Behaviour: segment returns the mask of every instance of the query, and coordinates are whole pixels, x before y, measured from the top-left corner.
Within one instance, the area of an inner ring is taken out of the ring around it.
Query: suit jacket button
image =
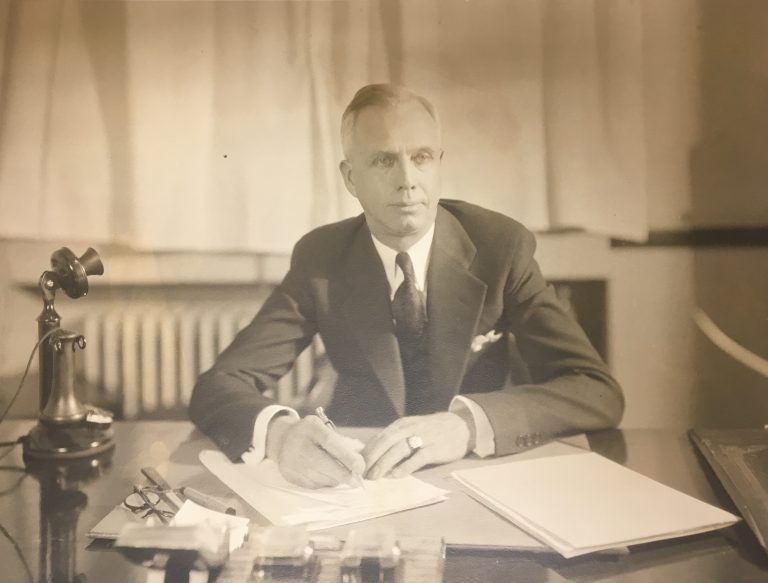
[[[229,444],[229,440],[225,435],[224,437],[223,435],[218,437],[218,441],[220,445],[225,446]]]

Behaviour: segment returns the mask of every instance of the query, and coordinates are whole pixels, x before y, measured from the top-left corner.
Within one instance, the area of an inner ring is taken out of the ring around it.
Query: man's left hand
[[[407,417],[398,419],[370,440],[361,452],[366,462],[366,478],[377,479],[385,476],[400,477],[411,473],[426,465],[446,463],[462,458],[468,453],[470,441],[470,431],[467,424],[460,416],[450,412],[442,412],[428,415]],[[413,450],[407,441],[410,436],[418,436],[424,444],[419,449]]]

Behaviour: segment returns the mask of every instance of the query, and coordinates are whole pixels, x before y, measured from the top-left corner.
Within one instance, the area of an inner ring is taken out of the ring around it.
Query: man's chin
[[[402,238],[406,238],[419,237],[427,232],[429,224],[422,220],[420,221],[403,221],[396,230],[397,235]]]
[[[401,214],[396,217],[389,216],[386,221],[377,221],[378,229],[373,229],[374,234],[379,233],[380,237],[385,237],[389,239],[410,239],[415,242],[428,231],[434,220],[428,212],[422,212],[413,215]]]

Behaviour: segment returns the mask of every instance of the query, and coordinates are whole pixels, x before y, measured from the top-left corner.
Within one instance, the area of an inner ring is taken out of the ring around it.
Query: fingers
[[[347,470],[347,474],[351,474],[362,475],[365,469],[365,461],[362,455],[354,449],[357,445],[356,440],[352,440],[343,436],[327,427],[318,420],[312,423],[315,427],[313,428],[312,437],[317,445],[330,457]]]
[[[397,420],[369,441],[362,452],[366,462],[367,471],[366,476],[371,479],[377,479],[389,474],[394,477],[406,475],[427,465],[450,462],[464,457],[467,453],[470,435],[468,424],[459,416],[450,412],[441,412],[429,415],[405,417]],[[421,437],[422,447],[414,451],[406,441],[412,436]]]
[[[278,456],[278,466],[280,471],[287,480],[303,487],[312,488],[333,486],[350,481],[353,473],[361,475],[365,467],[365,462],[359,451],[363,445],[358,441],[344,437],[327,427],[316,416],[309,416],[293,424],[285,432]]]
[[[362,454],[369,468],[388,450],[397,442],[406,440],[414,432],[407,426],[408,418],[402,418],[397,420],[381,431],[368,441],[362,451]]]
[[[327,486],[334,486],[343,483],[350,482],[352,475],[349,470],[321,448],[312,450],[307,455],[303,464],[297,470],[313,476],[317,474],[322,477],[315,478],[316,481],[321,482]]]
[[[363,442],[358,439],[348,437],[344,436],[340,437],[347,443],[347,447],[353,451],[359,453],[361,453],[365,445]]]
[[[366,445],[362,453],[367,467],[366,476],[370,479],[377,479],[385,474],[395,465],[410,455],[411,451],[407,444],[406,440],[411,434],[401,427],[397,421],[372,438]]]
[[[314,489],[324,487],[332,487],[338,485],[338,480],[313,468],[306,467],[299,471],[294,468],[287,468],[284,472],[281,468],[281,472],[288,481],[305,488]]]
[[[392,470],[391,474],[393,478],[399,478],[410,474],[420,469],[431,462],[427,453],[424,449],[420,449],[398,466]]]
[[[389,474],[393,468],[411,456],[412,450],[404,438],[395,442],[388,450],[384,452],[378,460],[369,468],[368,475],[369,479],[377,479]]]

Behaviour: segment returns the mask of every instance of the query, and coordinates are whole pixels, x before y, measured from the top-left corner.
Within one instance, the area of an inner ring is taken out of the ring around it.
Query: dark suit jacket
[[[573,317],[564,310],[533,259],[535,243],[533,235],[513,219],[462,201],[441,200],[427,275],[428,359],[431,381],[429,389],[434,411],[446,410],[455,394],[467,394],[484,409],[494,429],[497,454],[510,453],[564,433],[616,426],[624,410],[621,390]],[[363,215],[314,229],[296,244],[288,273],[254,318],[195,385],[190,404],[190,418],[234,460],[250,446],[255,418],[261,409],[273,402],[261,393],[274,385],[318,332],[339,377],[328,414],[339,425],[383,426],[404,414],[405,388],[398,344],[394,333],[387,278]],[[511,376],[510,345],[513,341],[524,361],[531,382],[516,385]],[[500,341],[485,344],[478,353],[471,350],[472,339],[493,330],[504,333]]]

